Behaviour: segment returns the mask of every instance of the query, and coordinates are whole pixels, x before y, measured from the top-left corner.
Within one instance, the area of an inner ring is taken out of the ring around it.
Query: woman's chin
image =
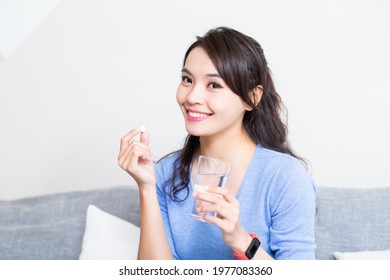
[[[203,133],[202,129],[196,129],[191,126],[186,124],[186,129],[187,133],[193,136],[203,136],[204,132]]]

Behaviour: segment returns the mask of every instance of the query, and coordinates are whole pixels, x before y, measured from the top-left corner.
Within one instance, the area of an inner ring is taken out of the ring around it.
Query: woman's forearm
[[[143,186],[138,189],[140,189],[140,229],[141,227],[140,240],[138,254],[138,259],[142,260],[143,259],[149,260],[154,259],[173,259],[173,256],[171,252],[165,231],[159,204],[155,188]]]

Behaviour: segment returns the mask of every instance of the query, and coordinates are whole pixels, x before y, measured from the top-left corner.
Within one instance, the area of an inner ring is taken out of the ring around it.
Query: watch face
[[[252,241],[245,254],[246,255],[248,259],[252,259],[256,253],[261,244],[260,240],[256,237],[252,239]]]

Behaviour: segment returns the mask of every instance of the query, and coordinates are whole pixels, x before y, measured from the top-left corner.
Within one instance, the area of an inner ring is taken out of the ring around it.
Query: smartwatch
[[[233,251],[233,255],[236,259],[241,260],[249,260],[253,258],[261,244],[261,243],[258,237],[254,233],[250,233],[250,236],[253,238],[250,244],[245,252],[241,254],[237,254],[234,252]]]

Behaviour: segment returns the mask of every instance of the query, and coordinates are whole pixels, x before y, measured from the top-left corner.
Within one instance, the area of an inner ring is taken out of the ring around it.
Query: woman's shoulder
[[[176,151],[171,153],[170,153],[166,155],[161,158],[156,162],[155,166],[164,166],[164,167],[173,165],[176,160],[178,159],[180,152],[181,151]]]
[[[166,178],[171,176],[172,172],[173,172],[175,163],[179,156],[180,152],[176,151],[171,153],[164,156],[155,163],[155,174],[157,179],[166,179]]]
[[[261,147],[263,146],[259,145],[257,147],[255,160],[257,160],[260,164],[260,162],[264,165],[275,168],[280,169],[281,167],[290,168],[297,168],[301,169],[302,168],[304,169],[303,163],[299,160],[291,155],[274,150],[267,148]]]
[[[257,162],[258,167],[263,169],[263,175],[267,174],[267,176],[282,186],[292,183],[299,185],[306,183],[309,185],[314,185],[312,178],[303,162],[296,158],[288,154],[277,151],[259,146],[257,149],[256,164]]]

